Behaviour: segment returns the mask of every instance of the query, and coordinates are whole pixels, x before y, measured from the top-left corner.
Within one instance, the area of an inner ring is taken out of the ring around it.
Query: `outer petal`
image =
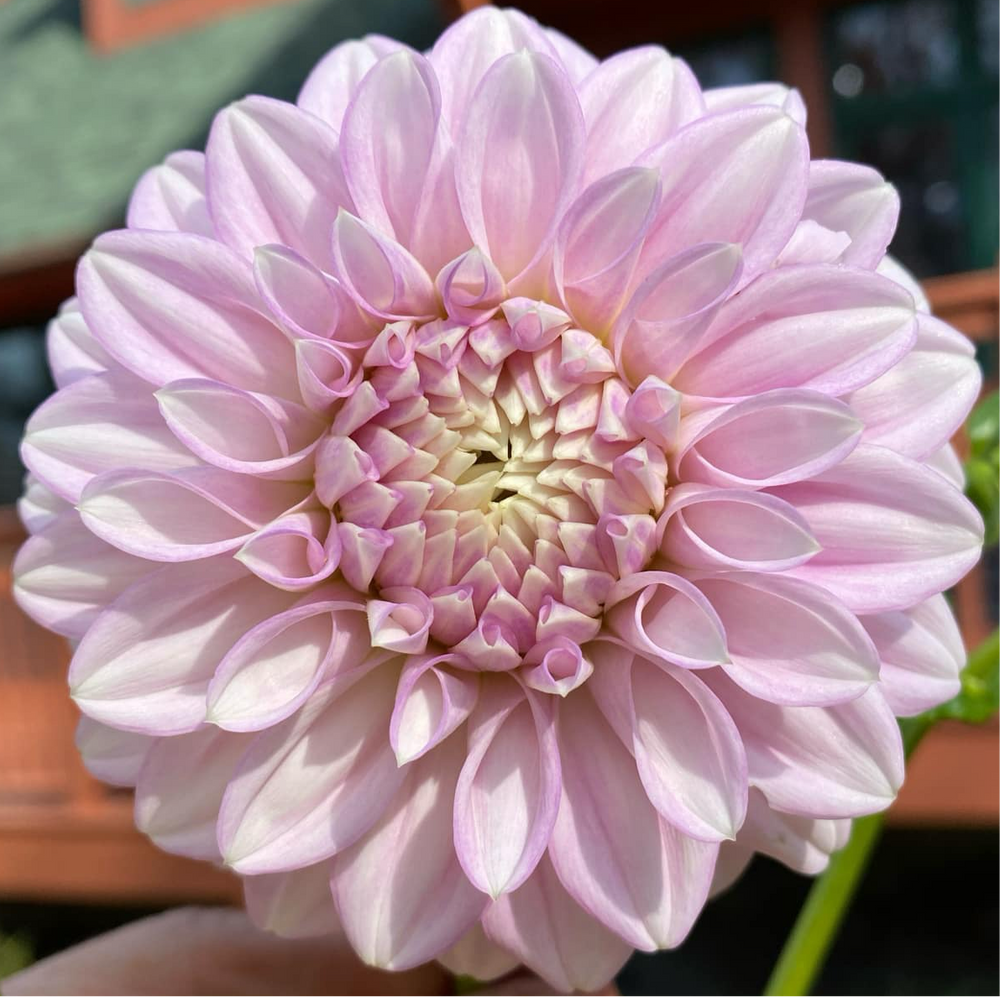
[[[321,120],[289,103],[253,95],[221,111],[214,121],[206,149],[208,202],[220,239],[248,260],[257,246],[276,243],[289,247],[324,269],[329,269],[331,229],[339,208],[352,210],[353,204],[340,168],[336,132]]]
[[[831,853],[845,844],[850,832],[850,822],[846,820],[824,820],[799,817],[771,809],[762,793],[755,788],[751,793],[746,822],[740,834],[739,843],[772,857],[798,872],[808,875],[818,875],[827,867]]]
[[[369,651],[361,601],[345,588],[341,597],[325,592],[266,620],[251,629],[236,643],[220,664],[208,689],[206,720],[230,731],[252,731],[267,728],[285,719],[305,703],[322,680],[332,674],[344,672],[361,664]]]
[[[471,116],[470,105],[483,78],[498,61],[507,55],[524,50],[538,52],[558,59],[555,46],[548,34],[531,18],[514,9],[498,9],[492,6],[484,6],[457,20],[437,40],[430,55],[430,60],[441,83],[443,114],[456,136],[464,121]]]
[[[100,235],[78,266],[77,281],[83,314],[98,341],[115,359],[138,376],[157,386],[182,377],[207,377],[250,390],[258,390],[294,398],[297,392],[291,344],[263,314],[249,265],[216,241],[185,233],[117,231]]]
[[[515,892],[501,897],[489,907],[483,917],[483,923],[488,935],[511,952],[550,984],[557,993],[594,992],[605,986],[621,968],[632,953],[632,947],[583,910],[562,886],[548,857],[543,857],[532,876]]]
[[[716,609],[725,627],[731,663],[723,667],[732,679],[751,694],[767,701],[791,705],[824,705],[856,698],[877,680],[879,664],[876,649],[856,618],[823,590],[782,575],[737,572],[704,577],[695,582]]]
[[[61,514],[70,511],[73,507],[66,501],[56,495],[29,473],[25,477],[24,492],[17,504],[18,515],[29,534],[34,535],[53,523]]]
[[[553,237],[557,225],[576,192],[582,163],[583,119],[574,90],[561,68],[553,60],[526,50],[500,59],[487,73],[472,102],[458,145],[456,177],[461,212],[474,243],[486,252],[506,279],[513,280],[538,260]]]
[[[979,395],[982,377],[973,346],[965,337],[944,323],[928,315],[918,315],[916,344],[913,349],[882,376],[849,395],[846,400],[865,425],[863,442],[883,446],[910,457],[922,459],[945,444],[964,422]]]
[[[559,805],[560,783],[559,752],[556,739],[554,698],[523,689],[507,677],[484,677],[479,703],[470,720],[469,749],[455,792],[454,825],[455,847],[463,869],[474,887],[494,897],[516,889],[532,872],[546,848]]]
[[[709,113],[717,113],[755,105],[771,106],[780,108],[797,122],[804,127],[806,123],[806,109],[799,91],[775,82],[763,82],[761,83],[714,88],[703,91],[704,102]]]
[[[336,46],[313,68],[302,87],[297,100],[298,106],[320,118],[339,132],[345,112],[358,86],[372,66],[382,57],[405,46],[395,40],[379,35],[368,35],[364,39],[346,41]]]
[[[136,785],[135,822],[138,829],[149,836],[159,847],[174,854],[215,861],[219,859],[215,830],[221,799],[238,761],[248,746],[248,735],[234,734],[207,727],[189,734],[159,739],[147,756]],[[196,780],[192,786],[192,773],[197,773]]]
[[[206,690],[216,667],[237,638],[260,620],[287,607],[291,597],[254,578],[230,558],[169,566],[156,569],[131,586],[96,619],[77,649],[69,673],[71,692],[83,712],[99,721],[141,733],[171,735],[195,729],[204,719]]]
[[[706,345],[686,362],[670,383],[685,394],[717,398],[743,397],[778,388],[809,388],[838,396],[873,381],[900,360],[916,341],[915,307],[908,292],[881,276],[834,265],[780,267],[758,277],[744,290],[721,307],[708,332]]]
[[[440,94],[433,70],[423,57],[412,51],[404,49],[385,57],[371,68],[359,86],[345,116],[341,136],[341,156],[346,180],[359,216],[404,246],[409,246],[413,224],[434,150],[440,112]]]
[[[862,617],[861,621],[875,643],[881,661],[880,686],[890,707],[897,716],[909,716],[918,714],[952,698],[961,690],[959,675],[966,662],[966,655],[960,631],[947,601],[943,595],[935,595],[925,602],[905,611],[885,613]]]
[[[701,681],[684,670],[667,664],[657,664],[639,655],[627,656],[609,642],[589,646],[596,666],[590,687],[596,701],[635,756],[639,776],[648,797],[659,813],[684,833],[703,841],[733,840],[745,816],[747,792],[747,761],[738,731],[720,702]]]
[[[579,91],[587,129],[587,141],[585,159],[585,182],[591,182],[617,169],[632,165],[649,148],[666,140],[684,125],[703,115],[704,103],[698,83],[686,64],[658,46],[644,46],[619,53],[601,62],[588,76]]]
[[[324,862],[289,872],[248,876],[243,879],[244,896],[247,913],[256,926],[286,938],[304,938],[337,935],[341,932],[332,895],[329,862]]]
[[[544,28],[544,34],[555,50],[562,64],[576,87],[598,66],[598,61],[590,52],[562,33],[552,28]]]
[[[877,272],[905,288],[913,297],[919,312],[929,313],[931,309],[927,297],[916,278],[891,255],[886,254],[876,268]]]
[[[451,804],[463,755],[461,743],[455,738],[405,767],[406,779],[392,804],[360,842],[334,857],[332,879],[335,898],[347,937],[364,962],[399,971],[423,963],[454,944],[481,916],[488,899],[469,883],[459,864],[450,835]]]
[[[148,736],[119,730],[99,723],[86,716],[81,716],[76,729],[75,742],[85,766],[92,775],[104,782],[121,787],[135,787],[144,759],[157,740]]]
[[[802,816],[825,818],[853,817],[882,810],[890,805],[902,782],[904,771],[902,744],[898,726],[879,689],[874,687],[857,699],[830,707],[784,707],[753,698],[719,673],[704,676],[723,702],[739,728],[747,750],[750,784],[760,789],[773,809]]]
[[[811,479],[776,491],[800,510],[823,549],[806,564],[792,570],[799,576],[827,589],[854,611],[869,613],[905,608],[951,586],[966,574],[979,557],[983,538],[982,520],[972,504],[938,473],[884,448],[864,446],[841,463]]]
[[[60,306],[59,314],[49,323],[46,333],[46,351],[50,370],[57,387],[62,388],[81,378],[105,371],[117,365],[94,337],[81,314],[77,298],[70,298]]]
[[[186,150],[170,153],[162,163],[147,170],[138,181],[132,193],[128,209],[127,222],[128,228],[188,232],[212,237],[214,233],[213,222],[208,212],[205,194],[205,158],[204,153]]]
[[[560,744],[563,768],[563,796],[549,851],[556,873],[569,894],[588,912],[631,945],[647,951],[680,944],[704,906],[719,845],[695,840],[681,833],[656,813],[643,790],[631,755],[604,720],[586,688],[560,703]]]
[[[229,785],[219,814],[218,841],[226,863],[241,874],[286,871],[316,863],[351,845],[376,822],[404,778],[404,771],[397,768],[386,734],[398,670],[373,658],[371,669],[357,669],[323,686],[296,715],[255,738]]]
[[[439,962],[455,976],[470,976],[480,981],[487,982],[505,975],[518,966],[520,960],[516,956],[492,941],[486,936],[481,923],[477,922],[450,948],[437,957]]]
[[[234,556],[257,575],[274,586],[291,591],[302,591],[314,588],[317,583],[329,577],[338,566],[342,552],[337,524],[327,510],[309,509],[278,518],[253,535]]]
[[[74,510],[67,510],[29,539],[18,552],[13,563],[13,594],[18,604],[26,613],[43,626],[71,638],[81,638],[101,611],[133,583],[156,568],[148,562],[132,556],[102,541],[85,527]]]
[[[59,495],[76,503],[88,482],[97,474],[122,468],[134,468],[167,471],[196,465],[199,461],[170,432],[164,424],[148,385],[121,371],[94,375],[75,382],[55,393],[35,411],[27,423],[21,447],[22,459],[38,478]]]
[[[899,212],[899,196],[895,189],[877,171],[866,166],[831,160],[817,160],[809,164],[809,187],[802,218],[818,222],[829,230],[846,232],[852,240],[841,256],[842,263],[873,270],[881,260],[894,233]]]
[[[745,281],[770,266],[792,234],[805,200],[808,171],[808,145],[803,128],[781,109],[757,106],[711,115],[694,122],[641,157],[638,164],[659,167],[664,190],[658,219],[647,242],[639,272],[647,271],[669,256],[703,242],[725,242],[742,244]]]
[[[846,405],[821,393],[807,390],[779,389],[746,399],[727,408],[700,411],[682,420],[674,466],[680,480],[725,486],[765,487],[808,478],[840,463],[856,446],[862,430],[861,425]]]
[[[767,571],[781,571],[805,562],[820,549],[806,522],[792,505],[766,493],[733,488],[717,488],[695,484],[679,484],[670,490],[665,510],[658,524],[659,550],[669,561],[689,567],[708,569],[737,569]]]

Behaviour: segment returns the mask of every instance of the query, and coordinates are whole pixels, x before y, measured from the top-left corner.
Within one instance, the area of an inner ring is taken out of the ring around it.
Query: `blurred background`
[[[142,172],[173,149],[202,147],[214,111],[251,91],[291,100],[316,59],[340,40],[375,31],[423,48],[468,4],[438,0],[0,0],[0,973],[149,911],[184,902],[237,902],[239,887],[221,871],[159,853],[133,830],[129,795],[100,786],[83,773],[72,743],[75,716],[65,688],[66,647],[19,615],[10,598],[10,561],[22,537],[13,509],[23,478],[16,447],[26,416],[52,389],[44,362],[44,325],[72,290],[74,262],[98,232],[122,225],[129,190]],[[630,45],[659,42],[688,60],[705,88],[777,79],[800,88],[808,105],[812,156],[854,159],[875,165],[900,189],[903,216],[891,251],[922,280],[937,313],[976,340],[988,388],[996,387],[998,314],[998,0],[709,0],[679,5],[638,0],[521,0],[521,8],[603,56]],[[918,752],[865,885],[820,984],[819,993],[979,994],[997,992],[997,726],[938,726]],[[738,885],[713,904],[679,952],[635,957],[619,978],[624,993],[759,993],[809,882],[762,858]],[[953,596],[968,647],[977,644],[997,623],[997,552],[995,546]]]

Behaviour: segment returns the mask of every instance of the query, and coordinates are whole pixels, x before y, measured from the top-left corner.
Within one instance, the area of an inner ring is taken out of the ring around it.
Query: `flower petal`
[[[663,190],[658,219],[647,239],[639,272],[647,272],[666,258],[703,242],[724,242],[742,245],[745,282],[770,266],[793,232],[805,202],[809,163],[808,143],[802,126],[780,108],[753,106],[706,116],[694,122],[643,155],[636,164],[660,168]]]
[[[615,323],[611,336],[615,357],[624,375],[635,385],[652,375],[666,382],[697,348],[718,308],[733,290],[742,273],[741,247],[725,243],[707,243],[694,247],[668,259],[647,275],[627,303]]]
[[[624,302],[646,231],[654,215],[659,196],[659,178],[655,170],[633,168],[618,171],[597,181],[572,203],[560,225],[555,244],[553,261],[555,286],[562,302],[581,327],[598,336],[609,327]]]
[[[824,707],[800,707],[780,706],[754,698],[718,672],[704,673],[705,679],[724,704],[738,726],[747,751],[750,785],[760,789],[773,809],[808,817],[829,818],[851,817],[881,811],[891,804],[904,778],[903,746],[897,723],[878,688],[872,687],[864,695],[845,703]]]
[[[359,666],[370,651],[360,598],[346,588],[340,599],[326,592],[267,619],[247,631],[233,646],[220,663],[208,688],[206,721],[230,731],[255,731],[270,727],[284,720],[306,702],[323,679]]]
[[[638,773],[650,802],[666,820],[686,834],[707,842],[734,839],[747,811],[747,758],[737,730],[721,703],[699,679],[673,665],[655,663],[637,654],[627,655],[610,642],[598,642],[588,648],[596,664],[590,687],[597,704],[634,754]]]
[[[227,470],[279,479],[301,479],[303,464],[325,427],[323,422],[302,406],[295,403],[253,394],[218,382],[201,379],[186,379],[172,382],[155,392],[155,397],[162,419],[186,449],[208,463]],[[148,467],[139,460],[129,466]]]
[[[575,92],[561,68],[549,58],[526,50],[502,58],[488,70],[470,105],[457,147],[456,180],[462,215],[474,243],[484,250],[508,281],[513,281],[537,261],[553,238],[557,224],[576,191],[582,163],[583,120]]]
[[[456,850],[463,869],[474,887],[494,897],[514,890],[529,877],[547,846],[559,803],[560,774],[553,699],[520,687],[507,677],[484,676],[479,704],[470,719],[469,750],[455,792],[454,829]]]
[[[218,826],[219,844],[226,864],[244,875],[293,870],[320,861],[353,844],[377,821],[402,782],[405,770],[397,768],[386,734],[398,669],[371,659],[371,667],[357,668],[322,687],[295,716],[259,734],[250,746],[223,799]]]
[[[205,155],[200,152],[185,150],[169,154],[162,164],[152,167],[141,176],[132,193],[128,206],[127,225],[132,229],[188,232],[210,237],[214,236],[214,224],[208,212],[205,194]]]
[[[127,552],[154,560],[175,561],[203,558],[238,548],[259,527],[299,503],[306,495],[304,484],[263,480],[214,468],[195,468],[185,474],[148,471],[110,471],[95,477],[86,487],[77,508],[86,527],[107,542]]]
[[[707,110],[711,114],[757,105],[771,106],[780,108],[797,122],[804,127],[806,123],[806,109],[798,90],[788,87],[783,84],[774,82],[764,82],[753,84],[713,88],[702,91]]]
[[[345,112],[360,82],[380,58],[405,46],[393,39],[373,34],[359,40],[348,40],[337,45],[318,62],[304,82],[296,102],[300,107],[320,118],[339,132]]]
[[[810,163],[808,192],[802,218],[814,221],[830,230],[846,232],[852,239],[840,258],[843,263],[871,270],[880,262],[895,231],[900,207],[899,194],[876,170],[862,165],[831,160],[817,160]]]
[[[767,487],[809,478],[841,462],[856,446],[862,430],[861,424],[846,405],[821,393],[802,389],[779,389],[752,397],[723,409],[704,409],[681,421],[677,454],[673,462],[680,480],[725,486]]]
[[[455,976],[470,976],[482,982],[488,982],[505,975],[518,966],[520,961],[517,957],[489,939],[486,935],[480,922],[477,922],[450,948],[437,956],[437,961]]]
[[[450,834],[451,806],[463,754],[461,743],[455,738],[400,770],[406,777],[397,794],[376,825],[356,844],[336,856],[333,863],[333,889],[347,936],[358,955],[369,964],[392,970],[406,969],[429,960],[453,944],[477,921],[489,900],[466,879],[457,858]]]
[[[708,598],[725,627],[731,663],[724,666],[726,673],[740,686],[758,698],[787,705],[824,705],[856,698],[877,680],[879,667],[876,649],[856,618],[821,589],[783,575],[736,572],[696,578],[695,584]]]
[[[923,459],[946,443],[962,425],[979,395],[982,382],[982,374],[971,342],[951,327],[928,315],[919,314],[917,322],[917,339],[912,350],[879,378],[855,391],[845,399],[865,425],[862,441],[888,448],[909,457]]]
[[[345,178],[359,216],[404,246],[410,246],[413,225],[434,150],[440,112],[440,93],[434,72],[427,60],[411,50],[403,49],[383,58],[370,69],[358,86],[344,119],[340,143]]]
[[[915,308],[908,292],[881,276],[840,266],[808,265],[778,268],[762,275],[721,307],[698,353],[686,361],[670,383],[684,394],[718,398],[743,397],[778,388],[809,388],[837,396],[868,384],[896,364],[912,347],[916,338]]]
[[[156,739],[148,736],[119,730],[99,723],[84,715],[80,717],[75,733],[75,745],[80,752],[87,771],[96,778],[114,786],[131,788],[135,786],[144,761]]]
[[[239,387],[295,398],[297,392],[289,340],[264,316],[249,264],[213,240],[185,233],[116,231],[99,236],[78,267],[77,283],[83,315],[100,344],[120,363],[141,378],[157,386],[183,377],[206,377]]]
[[[442,741],[465,721],[476,704],[479,690],[479,675],[474,672],[452,670],[446,667],[456,656],[452,655],[408,657],[401,673],[389,729],[389,737],[399,765],[405,765],[422,756]]]
[[[880,686],[893,713],[899,716],[912,716],[945,702],[958,694],[961,685],[959,675],[966,662],[966,653],[957,623],[945,597],[938,594],[910,609],[861,617],[861,622],[875,643],[881,663]]]
[[[546,855],[531,876],[515,893],[504,895],[488,908],[483,917],[483,924],[488,936],[514,953],[515,958],[537,973],[559,993],[594,992],[606,986],[633,952],[631,946],[587,913],[564,889]]]
[[[252,95],[224,109],[215,117],[206,148],[207,188],[209,207],[220,239],[249,261],[256,247],[277,242],[297,252],[324,270],[330,267],[330,232],[339,209],[353,210],[353,203],[341,170],[336,132],[321,120],[289,103]]]
[[[70,509],[60,514],[28,540],[17,553],[12,567],[14,596],[21,609],[44,627],[71,638],[80,639],[103,609],[112,602],[133,583],[155,568],[149,562],[132,556],[102,541],[84,526],[75,510]]]
[[[203,727],[192,733],[159,739],[147,755],[136,786],[134,815],[137,828],[150,837],[157,846],[170,853],[194,858],[216,861],[220,858],[216,841],[216,824],[222,796],[240,758],[250,743],[248,736]],[[192,773],[197,773],[197,783],[192,785]]]
[[[588,75],[579,92],[587,130],[585,162],[585,182],[589,183],[618,169],[632,165],[645,151],[667,139],[679,129],[704,114],[704,104],[698,83],[688,67],[682,60],[674,58],[663,48],[651,45],[629,49],[604,60]]]
[[[342,934],[333,899],[330,878],[330,863],[324,862],[288,872],[248,876],[243,879],[244,900],[247,913],[255,926],[284,938],[310,938]]]
[[[49,366],[56,386],[62,388],[79,379],[117,367],[117,363],[96,340],[85,322],[76,298],[70,298],[60,306],[59,314],[49,324],[46,331],[46,349]]]
[[[799,577],[824,587],[855,612],[871,613],[906,608],[954,585],[980,557],[984,525],[974,506],[938,473],[886,448],[861,446],[843,462],[808,480],[775,491],[800,511],[823,549],[807,563],[791,570]]]
[[[27,423],[21,449],[22,459],[37,477],[60,496],[77,503],[87,483],[100,473],[125,468],[167,471],[196,465],[198,461],[165,426],[148,385],[119,370],[83,378],[56,392],[35,411]]]
[[[647,798],[631,755],[605,721],[586,688],[560,703],[560,743],[563,771],[563,797],[548,853],[561,883],[581,907],[631,945],[645,951],[676,946],[684,939],[702,908],[710,885],[719,845],[695,840],[679,831],[657,814]]]
[[[781,571],[805,562],[820,549],[805,520],[792,505],[766,493],[734,488],[717,488],[692,483],[678,485],[670,490],[664,512],[658,524],[660,552],[671,562],[689,567],[708,569],[736,569],[764,571]]]

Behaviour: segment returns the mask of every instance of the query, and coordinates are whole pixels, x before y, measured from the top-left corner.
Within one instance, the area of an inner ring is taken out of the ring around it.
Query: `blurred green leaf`
[[[987,546],[997,543],[1000,532],[1000,466],[998,466],[998,456],[995,452],[990,460],[985,457],[970,457],[965,463],[966,493],[983,517],[985,525],[985,542]]]
[[[4,978],[25,968],[34,962],[34,955],[33,948],[29,940],[18,932],[10,935],[0,934],[0,978]]]
[[[969,416],[967,427],[973,455],[979,457],[992,457],[995,464],[997,451],[1000,444],[1000,393],[994,391],[979,402]]]
[[[954,719],[969,723],[981,723],[992,717],[1000,708],[1000,631],[995,630],[992,635],[980,644],[970,655],[966,666],[961,675],[961,690],[956,697],[936,708],[927,715],[929,720]]]

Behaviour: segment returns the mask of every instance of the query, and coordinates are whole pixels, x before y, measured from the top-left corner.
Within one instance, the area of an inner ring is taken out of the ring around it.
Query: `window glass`
[[[760,82],[774,77],[774,57],[773,44],[770,34],[763,29],[728,39],[713,39],[709,42],[674,48],[674,52],[688,62],[703,88],[712,88]]]
[[[855,97],[863,93],[877,93],[921,86],[942,87],[953,84],[960,74],[960,45],[955,15],[957,4],[945,0],[905,0],[905,2],[887,2],[848,7],[834,14],[832,35],[834,88],[840,96]]]

